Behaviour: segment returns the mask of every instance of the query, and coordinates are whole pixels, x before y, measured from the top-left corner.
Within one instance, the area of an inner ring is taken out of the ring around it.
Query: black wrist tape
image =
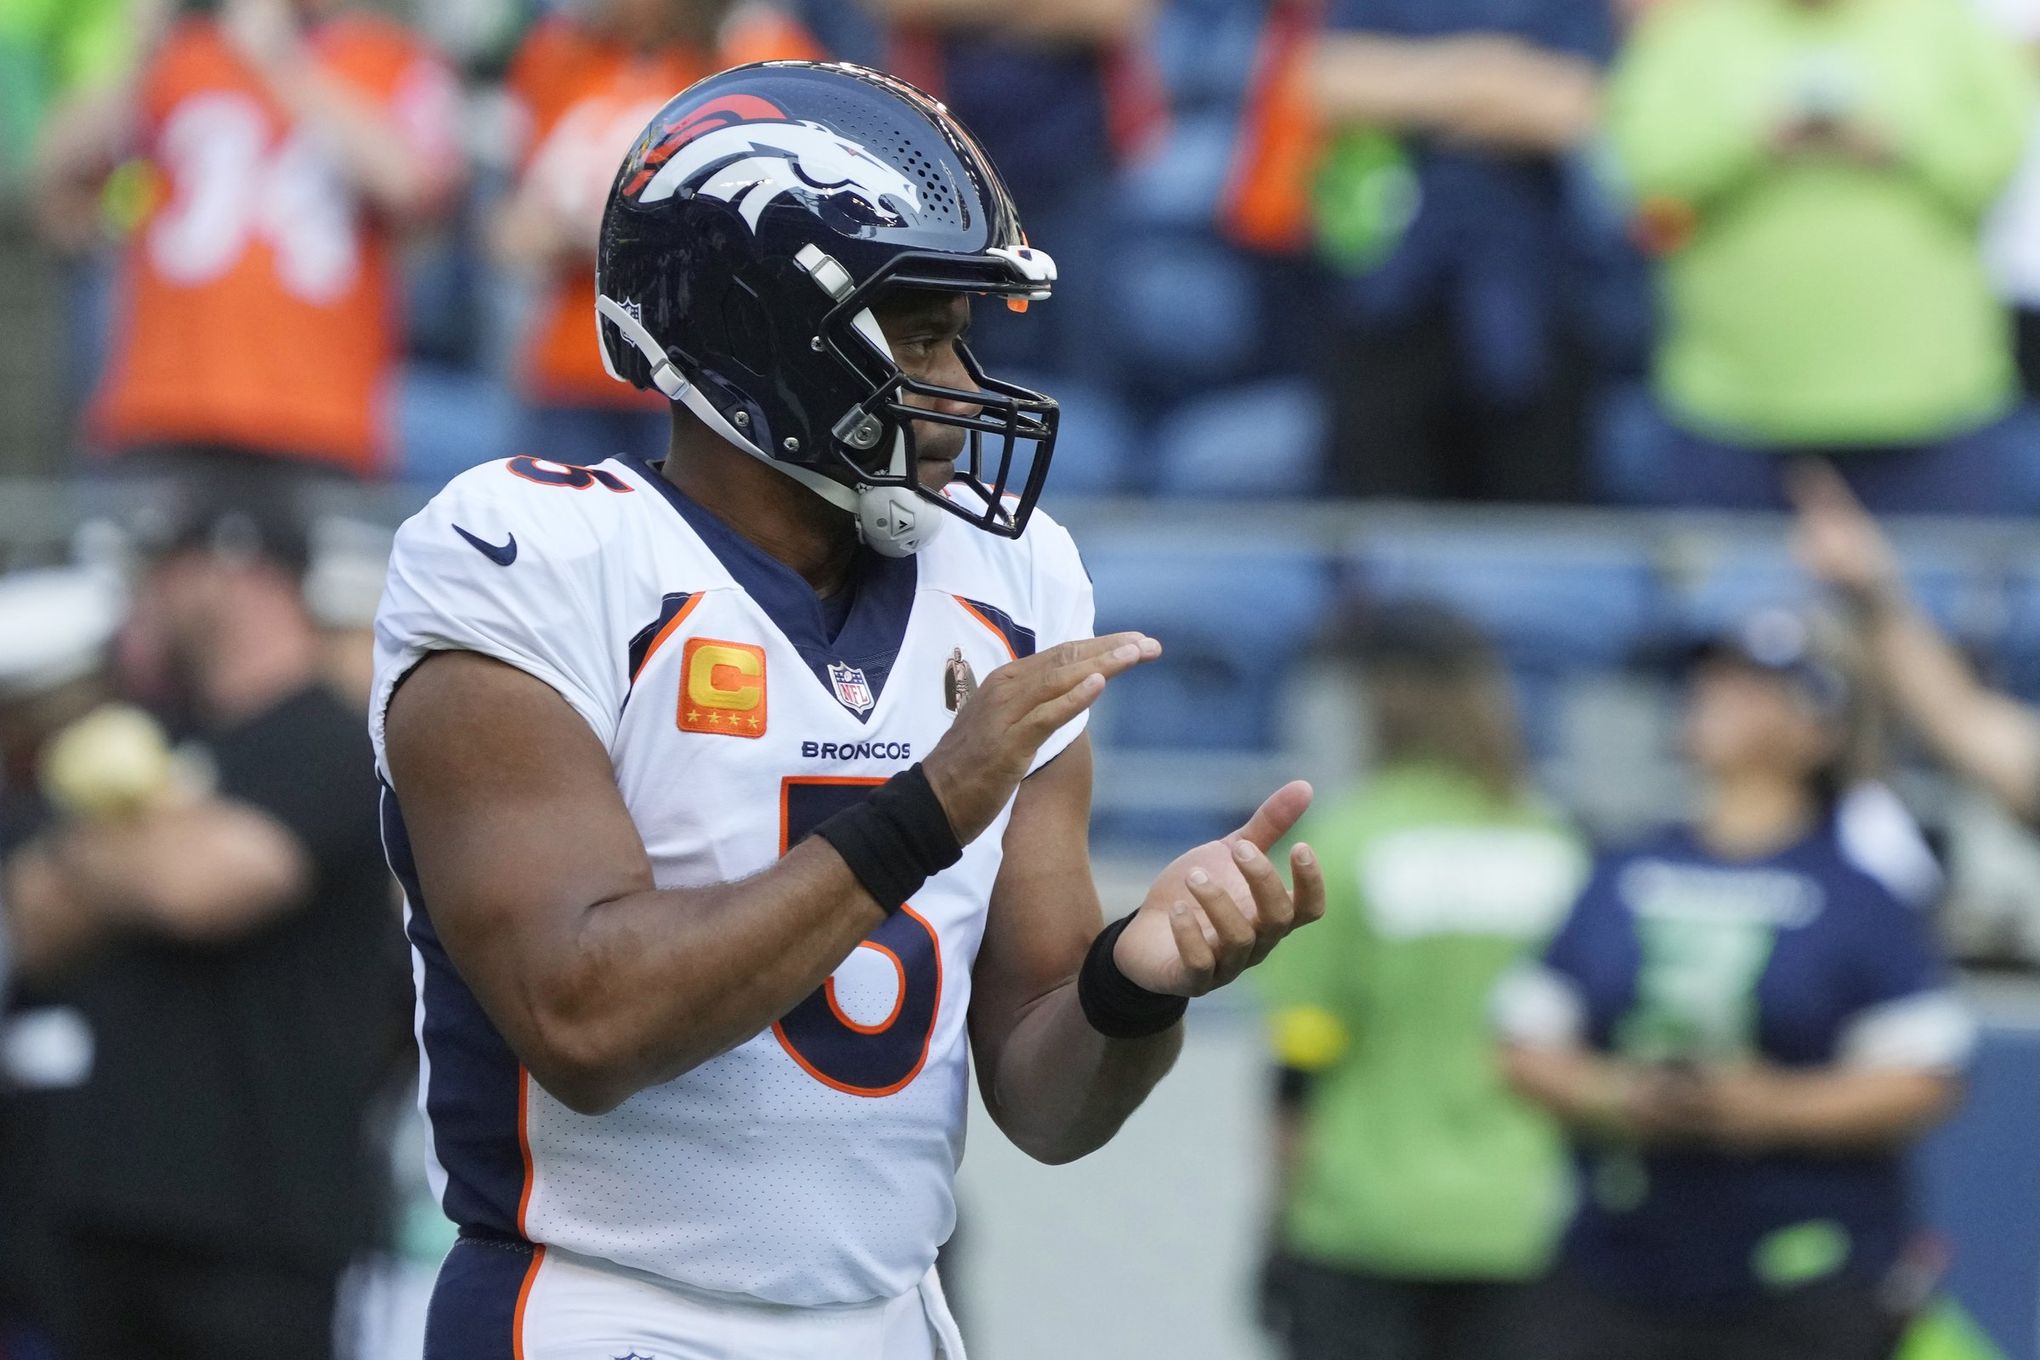
[[[1188,999],[1151,992],[1128,979],[1115,963],[1114,947],[1134,918],[1130,915],[1106,927],[1094,940],[1080,973],[1077,986],[1079,1002],[1091,1026],[1108,1038],[1129,1039],[1149,1037],[1162,1032],[1179,1022],[1187,1010]]]
[[[864,801],[825,820],[813,833],[837,850],[859,882],[888,913],[894,913],[934,875],[958,862],[964,850],[919,763],[874,789]]]

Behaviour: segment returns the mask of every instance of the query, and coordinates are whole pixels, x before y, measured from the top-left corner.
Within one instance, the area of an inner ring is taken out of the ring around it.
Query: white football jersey
[[[398,683],[431,651],[485,653],[556,688],[601,739],[662,889],[735,881],[764,869],[829,815],[931,751],[978,680],[1007,661],[1091,632],[1091,586],[1067,531],[1039,513],[1017,543],[952,524],[914,559],[866,558],[853,608],[833,639],[807,584],[675,490],[651,465],[623,458],[584,470],[522,457],[465,473],[399,530],[379,616],[372,731],[384,784],[384,828],[392,865],[405,885],[434,1181],[447,1213],[470,1234],[519,1237],[707,1289],[803,1306],[897,1297],[916,1287],[954,1225],[952,1181],[963,1147],[970,978],[1001,853],[1006,813],[852,954],[824,986],[751,1041],[598,1117],[579,1116],[532,1082],[443,951],[422,898],[384,749],[383,714]],[[1043,746],[1036,768],[1076,740],[1080,719]]]

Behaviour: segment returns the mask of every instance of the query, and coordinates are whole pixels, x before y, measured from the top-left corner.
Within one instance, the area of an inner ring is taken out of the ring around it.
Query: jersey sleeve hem
[[[1937,989],[1877,1005],[1858,1014],[1846,1027],[1838,1047],[1843,1065],[1861,1069],[1951,1071],[1967,1067],[1978,1041],[1978,1026],[1973,1012],[1957,993],[1948,989]]]
[[[452,652],[468,652],[495,660],[528,675],[553,689],[590,727],[606,749],[614,737],[615,715],[607,712],[601,704],[557,668],[535,659],[514,654],[507,649],[494,650],[469,643],[452,641],[441,643],[416,643],[406,646],[376,685],[370,713],[371,736],[378,759],[379,775],[388,780],[386,752],[386,725],[388,708],[397,690],[419,666],[436,654]]]

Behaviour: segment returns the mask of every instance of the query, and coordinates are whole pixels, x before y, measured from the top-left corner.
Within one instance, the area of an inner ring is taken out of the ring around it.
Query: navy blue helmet
[[[605,209],[598,268],[598,327],[611,375],[681,403],[722,436],[857,517],[865,542],[893,556],[915,552],[943,520],[935,506],[992,533],[1018,538],[1040,494],[1058,433],[1058,406],[1044,395],[987,377],[964,346],[959,355],[979,391],[960,391],[912,379],[901,371],[869,309],[891,289],[989,295],[1019,307],[1048,298],[1056,277],[1052,258],[1028,245],[1009,192],[975,140],[937,101],[899,80],[854,65],[785,61],[739,67],[699,82],[657,113],[624,162]],[[914,421],[960,426],[969,433],[955,483],[938,494],[918,484]],[[977,415],[909,406],[914,396],[977,406]]]

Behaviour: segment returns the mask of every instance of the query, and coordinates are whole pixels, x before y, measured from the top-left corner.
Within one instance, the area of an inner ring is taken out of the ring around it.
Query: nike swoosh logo
[[[489,543],[455,524],[455,531],[469,544],[498,565],[507,568],[514,563],[518,555],[518,547],[514,534],[509,535],[506,543],[500,546]]]

